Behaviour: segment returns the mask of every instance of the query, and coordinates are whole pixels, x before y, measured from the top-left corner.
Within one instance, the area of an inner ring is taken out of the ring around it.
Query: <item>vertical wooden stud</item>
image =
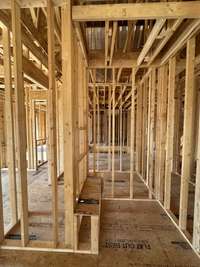
[[[111,86],[109,86],[108,89],[108,98],[109,104],[108,119],[108,169],[110,172],[111,168]]]
[[[193,147],[193,129],[194,125],[195,97],[194,72],[195,48],[195,41],[196,43],[195,37],[187,41],[187,50],[186,67],[185,90],[185,99],[184,116],[183,139],[182,161],[181,182],[180,204],[179,221],[179,225],[182,230],[186,230],[187,224],[187,219],[188,197],[188,193],[189,185],[188,181],[191,176],[191,164]]]
[[[12,0],[11,4],[12,26],[13,40],[14,66],[14,79],[15,85],[16,107],[16,127],[17,145],[18,171],[20,194],[20,212],[21,238],[22,246],[25,246],[27,243],[29,238],[28,233],[28,205],[27,182],[27,173],[26,150],[26,123],[24,113],[25,115],[24,83],[23,85],[22,59],[22,53],[21,30],[20,7],[16,0]]]
[[[148,77],[147,76],[144,82],[143,91],[142,109],[143,122],[142,125],[142,153],[141,151],[142,157],[142,167],[141,165],[142,171],[142,176],[145,181],[146,181],[146,166],[147,148],[147,110],[148,112],[147,106],[148,108],[147,103],[148,89],[148,85],[147,81]]]
[[[4,26],[3,31],[3,40],[4,62],[4,73],[5,95],[5,115],[6,125],[7,147],[7,162],[8,166],[9,186],[9,195],[11,206],[11,211],[12,225],[16,224],[18,219],[17,200],[16,176],[16,170],[15,172],[16,167],[15,160],[15,148],[14,125],[13,111],[12,94],[12,81],[11,64],[10,41],[10,32],[8,28]]]
[[[113,93],[112,113],[112,197],[114,197],[115,178],[115,68],[112,69],[113,75],[113,90],[112,95]]]
[[[3,197],[2,188],[2,184],[1,171],[0,174],[0,244],[4,239],[4,223],[3,208]],[[1,168],[1,158],[0,160],[0,170]]]
[[[98,254],[99,248],[99,216],[97,216],[93,215],[92,217],[91,215],[91,252],[95,254]]]
[[[48,157],[50,172],[50,177],[52,189],[52,210],[53,232],[53,243],[56,248],[58,241],[58,208],[57,185],[57,147],[56,124],[56,97],[55,66],[55,52],[54,29],[54,9],[53,5],[52,0],[47,0],[47,18],[48,40],[48,61],[49,79],[48,102],[48,115],[49,137],[49,142]]]
[[[152,198],[153,186],[154,163],[154,148],[155,134],[154,136],[155,130],[155,113],[156,87],[156,69],[154,68],[152,68],[149,81],[149,128],[148,133],[149,137],[147,159],[147,176],[149,188],[149,198]]]
[[[138,86],[137,91],[137,126],[136,143],[136,171],[141,174],[141,150],[142,142],[141,144],[142,130],[142,96],[142,87],[140,86]]]
[[[132,69],[132,87],[131,104],[131,123],[130,146],[130,198],[133,198],[133,188],[134,172],[134,168],[135,160],[134,155],[135,137],[135,69]]]
[[[94,76],[93,93],[93,173],[95,176],[96,172],[96,144],[97,134],[96,127],[97,129],[96,125],[97,127],[96,118],[96,69],[94,72]]]
[[[168,85],[169,83],[168,90],[168,97],[167,118],[167,126],[166,147],[166,156],[165,177],[165,189],[164,206],[166,209],[170,209],[171,193],[171,177],[173,166],[173,149],[174,135],[174,131],[175,123],[174,125],[175,113],[175,86],[176,66],[176,58],[174,57],[169,59],[169,80]]]
[[[74,232],[73,234],[75,194],[76,190],[75,186],[76,184],[74,173],[74,129],[73,98],[74,81],[73,72],[73,33],[71,13],[71,1],[67,1],[67,3],[61,7],[62,27],[62,62],[63,84],[63,113],[64,111],[63,119],[64,127],[63,125],[64,135],[64,186],[65,220],[65,243],[66,247],[73,248],[74,246]]]
[[[97,142],[98,146],[97,157],[97,171],[99,171],[100,159],[100,105],[99,100],[100,102],[99,97],[99,86],[97,89]]]
[[[161,201],[165,200],[164,199],[164,184],[165,172],[164,174],[165,166],[165,157],[166,141],[166,137],[167,117],[167,83],[168,71],[168,67],[169,66],[165,65],[163,66],[162,67],[162,71],[161,90],[161,94],[160,113],[160,145],[159,154],[160,152],[159,159],[159,176],[158,178],[159,182],[158,199]]]
[[[194,214],[193,231],[193,246],[196,251],[197,249],[197,252],[200,252],[200,117],[199,115],[198,131],[198,141],[197,160],[196,179],[195,195],[194,208]],[[200,108],[199,110],[199,114],[200,114]]]
[[[152,93],[152,68],[151,70],[148,81],[149,83],[148,100],[147,106],[148,104],[148,109],[147,126],[147,154],[146,171],[146,182],[148,186],[149,184],[149,178],[150,158],[150,141],[151,133],[150,129],[151,125],[151,109]]]
[[[164,78],[164,66],[161,66],[158,70],[158,79],[157,90],[156,113],[156,146],[155,165],[155,188],[156,198],[159,199],[160,199],[160,195],[161,187],[160,189],[161,184],[160,179],[160,165],[161,147],[161,121],[162,123],[161,116],[162,98],[162,81]]]
[[[123,117],[122,102],[122,96],[120,102],[121,106],[120,104],[119,115],[119,121],[120,121],[119,125],[120,123],[119,128],[119,138],[120,152],[119,157],[120,155],[120,171],[122,171],[123,158],[122,147],[123,137],[122,133],[123,135],[122,131],[123,121],[122,122]],[[121,88],[121,94],[122,92],[122,86]]]

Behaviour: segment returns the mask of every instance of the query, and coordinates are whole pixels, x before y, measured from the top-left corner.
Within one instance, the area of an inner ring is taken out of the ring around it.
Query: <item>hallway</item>
[[[200,1],[118,0],[0,0],[0,267],[24,266],[111,267],[199,267],[200,245]]]

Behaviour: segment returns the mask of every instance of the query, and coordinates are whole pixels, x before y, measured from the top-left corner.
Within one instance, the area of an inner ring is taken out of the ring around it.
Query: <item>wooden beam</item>
[[[26,123],[24,113],[25,115],[25,108],[24,89],[22,67],[22,49],[21,34],[20,11],[20,7],[16,0],[12,0],[11,3],[12,24],[13,40],[14,65],[15,92],[16,102],[16,127],[17,145],[18,171],[20,194],[20,218],[21,234],[21,238],[22,246],[26,246],[29,238],[28,233],[28,204],[27,181],[27,173],[26,150]]]
[[[109,21],[105,21],[105,64],[103,65],[107,66],[108,59],[108,55],[109,41]]]
[[[52,194],[52,217],[53,239],[54,247],[56,247],[58,242],[58,195],[57,174],[57,147],[56,124],[56,89],[55,84],[56,86],[55,75],[55,51],[54,28],[54,8],[52,0],[47,0],[47,22],[48,44],[48,61],[49,79],[48,102],[48,132],[49,130],[48,139],[48,163],[49,177],[51,182]]]
[[[41,50],[47,59],[47,43],[45,39],[45,37],[33,24],[31,20],[31,17],[29,13],[27,12],[22,12],[21,16],[22,28],[22,33],[23,33],[23,31],[27,32],[28,36],[31,36],[31,40],[32,42],[36,41],[37,42],[36,45]],[[36,8],[37,10],[37,22],[35,23],[38,23],[38,19],[40,14],[41,9],[40,8]],[[22,36],[22,43],[23,41],[23,35]],[[9,14],[8,12],[7,14]]]
[[[22,42],[33,54],[34,55],[40,60],[42,64],[46,67],[48,66],[48,62],[47,55],[43,53],[41,49],[33,42],[32,38],[30,38],[30,35],[29,35],[24,27],[22,27]],[[11,30],[12,30],[11,24],[11,20],[10,16],[9,16],[5,13],[0,10],[0,21],[7,27]]]
[[[117,30],[118,24],[115,20],[115,22],[113,22],[113,27],[112,38],[111,43],[110,56],[109,61],[110,59],[109,63],[109,66],[113,65],[112,64],[113,57],[115,45]]]
[[[93,96],[93,173],[95,176],[96,172],[96,136],[97,138],[96,133],[96,83],[95,85],[96,79],[96,69],[94,72],[94,79]]]
[[[67,1],[66,5],[63,5],[61,9],[62,25],[62,62],[63,84],[63,110],[64,114],[63,118],[64,136],[64,189],[65,217],[65,245],[70,248],[74,247],[74,234],[73,228],[75,197],[76,190],[75,184],[74,167],[74,138],[75,128],[74,124],[73,103],[74,80],[73,57],[73,32],[71,16],[71,1]]]
[[[132,95],[132,91],[130,91],[126,96],[125,98],[120,105],[120,107],[124,105],[131,96]]]
[[[28,86],[25,90],[26,104],[26,117],[27,135],[27,150],[28,158],[27,162],[28,166],[27,165],[28,169],[33,169],[33,156],[32,139],[32,133],[31,116],[31,107],[29,99],[29,93],[30,89]]]
[[[34,10],[36,9],[31,7],[30,9],[30,13],[32,18],[33,23],[35,27],[36,28],[37,28],[38,20],[38,10]]]
[[[144,82],[149,76],[151,72],[151,71],[150,67],[148,70],[144,75],[139,83],[141,86],[142,82],[143,84]]]
[[[95,215],[91,216],[91,252],[95,254],[98,254],[99,250],[99,216],[93,216]]]
[[[123,53],[127,53],[125,52],[130,51],[131,47],[131,39],[133,42],[132,37],[134,33],[135,27],[137,21],[128,21],[128,29],[126,38],[123,49]]]
[[[47,100],[48,98],[48,90],[30,90],[29,95],[30,101],[31,99],[34,100]]]
[[[149,190],[149,198],[152,198],[153,187],[154,167],[154,151],[155,131],[155,112],[156,108],[155,104],[156,100],[156,70],[157,69],[153,68],[152,69],[149,80],[149,126],[148,130],[149,138],[147,156],[147,175]]]
[[[168,72],[167,65],[165,65],[160,68],[160,75],[159,79],[160,79],[158,90],[160,91],[158,100],[156,100],[160,102],[158,106],[159,114],[158,119],[159,117],[159,123],[158,128],[159,126],[158,137],[158,144],[157,142],[158,147],[157,154],[158,152],[157,171],[157,182],[158,180],[156,194],[157,192],[157,198],[161,201],[163,201],[164,197],[164,178],[165,160],[165,156],[166,136],[167,116],[167,80]]]
[[[118,70],[117,77],[117,84],[120,80],[121,74],[123,69],[121,66]]]
[[[101,87],[103,87],[98,89],[104,91],[104,87],[108,87],[112,85],[112,82],[105,82],[107,83],[101,82],[96,82],[96,84],[95,82],[96,86]],[[120,88],[118,87],[124,86],[129,87],[127,86],[131,87],[131,83],[125,82],[126,83],[120,82],[119,83],[115,83],[115,84],[118,90]],[[93,88],[94,84],[93,83],[89,83],[88,85]]]
[[[82,72],[80,58],[81,58],[81,54],[80,47],[78,47],[78,43],[76,40],[75,35],[75,31],[73,30],[74,39],[73,40],[73,51],[77,51],[73,54],[74,60],[73,58],[74,72],[74,76],[75,82],[74,80],[73,97],[74,95],[73,104],[73,110],[74,130],[74,158],[75,166],[79,166],[78,165],[78,162],[80,154],[81,149],[80,151],[81,141],[79,131],[79,120],[82,116],[79,116],[79,109],[81,105],[78,104],[81,100],[81,94],[83,93],[82,80]],[[74,175],[76,183],[76,199],[79,195],[80,191],[80,183],[81,179],[80,176],[82,175],[82,171],[80,171],[78,167],[74,169]],[[81,90],[81,93],[78,92]],[[80,87],[81,85],[81,89],[79,89]]]
[[[134,155],[135,151],[134,152],[135,144],[135,89],[136,91],[135,84],[135,71],[136,70],[132,69],[132,88],[131,95],[132,93],[131,102],[131,123],[130,144],[130,197],[132,200],[133,196],[133,186],[134,174],[135,168],[134,163],[135,165],[135,159]]]
[[[158,180],[158,192],[157,190],[158,195],[157,196],[160,201],[163,201],[164,197],[164,181],[165,173],[164,175],[165,163],[165,157],[166,137],[167,117],[167,90],[168,86],[167,82],[168,72],[168,67],[169,66],[165,65],[161,67],[161,87],[157,90],[161,90],[160,107],[160,138],[159,136],[160,142],[159,146],[160,145],[158,153],[159,153],[159,161]]]
[[[120,171],[122,171],[123,167],[123,153],[122,149],[123,135],[122,137],[123,131],[122,133],[123,127],[123,114],[122,105],[119,111],[119,137],[120,153],[119,152],[120,160]],[[123,90],[121,86],[121,94]],[[122,101],[122,96],[121,98],[121,103]]]
[[[108,169],[110,172],[111,168],[111,86],[109,86],[108,91],[109,89],[108,94],[109,107],[108,114]]]
[[[148,106],[147,102],[148,92],[147,93],[148,85],[148,80],[147,78],[144,82],[143,87],[143,93],[142,110],[142,160],[141,173],[143,180],[144,178],[145,183],[147,182],[146,177],[146,170],[147,166],[146,162],[147,150],[147,124],[148,120],[147,116]]]
[[[152,46],[158,35],[162,28],[165,23],[166,19],[158,19],[155,24],[149,35],[147,40],[137,60],[137,66],[138,66],[142,63]]]
[[[142,117],[142,87],[141,85],[137,87],[137,103],[136,120],[137,120],[136,123],[136,170],[139,174],[141,170],[141,137],[142,131],[141,133]]]
[[[199,18],[199,14],[198,10],[200,9],[200,1],[185,1],[183,2],[172,2],[142,3],[115,4],[112,5],[108,4],[102,5],[104,4],[94,5],[81,5],[73,6],[72,13],[72,19],[75,21],[102,21],[109,20],[113,21],[118,20],[138,20],[157,19],[161,18],[165,19],[188,18]]]
[[[147,147],[146,164],[146,184],[149,186],[149,174],[150,164],[151,150],[150,141],[152,132],[151,131],[151,117],[152,99],[152,92],[153,94],[152,85],[152,77],[151,72],[149,76],[148,87],[148,93],[147,110]],[[151,198],[151,192],[150,186],[149,189],[149,198]]]
[[[193,246],[195,250],[197,250],[198,254],[200,251],[200,230],[199,232],[200,226],[200,207],[199,203],[200,199],[200,117],[199,115],[198,129],[198,141],[197,143],[198,147],[197,154],[197,158],[196,177],[195,194],[194,209],[194,213],[193,232]],[[200,108],[199,110],[199,114],[200,114]]]
[[[122,99],[123,95],[127,88],[126,86],[123,86],[123,89],[122,89],[118,98],[115,104],[115,108],[116,108],[120,100]],[[120,103],[120,107],[122,107],[122,100]]]
[[[59,44],[61,44],[61,37],[60,28],[58,26],[56,18],[55,20],[55,15],[54,17],[54,32]],[[46,18],[47,18],[47,12],[45,8],[43,6],[41,9],[43,12]],[[48,4],[47,7],[48,9]],[[53,3],[53,0],[52,1]]]
[[[4,239],[4,221],[3,206],[3,197],[2,186],[2,182],[1,171],[0,174],[0,242],[1,244]],[[0,157],[0,161],[1,163],[1,159]],[[1,164],[0,162],[0,166],[1,168]]]
[[[172,26],[170,26],[167,30],[167,34],[165,36],[159,43],[156,47],[155,50],[153,50],[152,54],[148,62],[148,66],[153,62],[158,55],[162,49],[172,36],[177,29],[181,24],[183,20],[184,19],[178,19],[174,21]],[[168,23],[170,23],[169,21]]]
[[[56,81],[56,88],[57,106],[57,144],[58,162],[58,168],[57,166],[58,171],[57,172],[58,176],[62,175],[64,171],[64,166],[63,147],[63,89],[62,84],[58,81]],[[45,122],[43,122],[44,128],[43,132],[45,129]],[[45,113],[42,114],[45,116]],[[44,135],[45,137],[45,133],[44,131]]]
[[[167,62],[169,58],[175,55],[178,51],[179,50],[185,45],[187,41],[200,27],[200,19],[194,19],[196,20],[192,20],[190,23],[185,29],[179,36],[173,44],[169,49],[164,55],[161,60],[161,65],[162,65]]]
[[[31,164],[33,169],[36,170],[37,170],[38,166],[37,167],[38,160],[37,153],[36,136],[36,115],[35,100],[31,100],[30,103],[30,123],[31,129],[30,127],[30,132],[31,138],[30,136],[31,141],[32,155],[32,164]]]
[[[59,7],[55,7],[55,13],[58,26],[59,25],[61,25],[61,20],[60,11]]]
[[[113,67],[112,71],[113,81],[113,96],[112,113],[112,185],[111,189],[112,187],[112,191],[111,194],[113,198],[114,196],[115,179],[115,70]]]
[[[175,132],[174,133],[174,157],[173,168],[173,172],[180,173],[181,171],[180,161],[181,157],[181,151],[180,153],[181,148],[182,130],[180,126],[181,123],[180,122],[182,119],[180,115],[181,115],[182,111],[182,86],[184,86],[180,83],[179,82],[176,86],[175,97],[175,125],[178,126]]]
[[[118,154],[119,160],[119,169],[120,171],[120,166],[122,161],[121,160],[120,155],[122,155],[122,147],[120,145],[120,118],[121,114],[120,113],[122,112],[119,112],[123,109],[119,109],[117,112],[117,132],[116,130],[117,134],[116,132],[117,136],[117,145],[119,148]]]
[[[91,81],[94,83],[95,80],[92,72],[92,69],[89,69],[89,73],[91,78]]]
[[[89,93],[88,86],[89,74],[88,70],[85,65],[84,68],[84,75],[83,73],[84,81],[84,87],[85,95],[84,93],[85,100],[84,98],[85,106],[85,111],[84,115],[85,119],[85,123],[84,124],[86,128],[85,133],[85,151],[89,152],[89,114],[89,103],[88,99]],[[89,171],[89,153],[87,153],[86,161],[85,165],[86,171],[86,176],[88,175]]]
[[[160,153],[161,147],[161,110],[162,92],[162,80],[164,75],[163,72],[163,67],[160,67],[158,70],[157,80],[158,79],[157,85],[157,89],[156,108],[156,131],[155,150],[155,190],[155,194],[157,199],[160,199],[160,183],[159,179],[160,161],[160,157],[161,151]]]
[[[88,62],[87,49],[85,40],[83,34],[80,23],[78,22],[74,22],[75,29],[79,44],[81,48],[82,53],[86,64],[86,66],[88,66]]]
[[[100,103],[99,96],[100,98],[99,92],[99,88],[97,88],[97,146],[99,149],[100,143]],[[100,153],[98,148],[97,151],[97,171],[99,171],[99,169],[100,161],[99,163],[100,157]]]
[[[180,202],[179,221],[179,225],[182,230],[186,230],[187,224],[187,220],[188,198],[188,191],[189,189],[188,178],[191,177],[192,168],[191,168],[193,148],[193,133],[194,123],[195,101],[195,96],[194,73],[195,49],[195,42],[196,42],[195,38],[191,38],[193,39],[188,40],[187,45],[186,69],[185,88],[185,98],[184,115],[183,138],[182,160],[181,181]]]
[[[13,95],[12,84],[11,59],[10,42],[10,32],[8,28],[7,27],[3,27],[3,45],[4,69],[4,73],[5,95],[5,118],[6,124],[7,146],[7,162],[8,166],[9,188],[9,196],[11,207],[11,213],[12,225],[16,224],[18,220],[17,197],[16,173],[15,154],[15,146],[14,125],[13,104],[12,99]]]
[[[34,83],[43,88],[45,88],[47,89],[49,85],[48,82],[48,76],[45,74],[44,74],[42,70],[35,66],[35,64],[33,63],[25,57],[23,55],[22,62],[23,66],[24,76]]]
[[[29,82],[33,84],[37,84],[40,87],[48,89],[48,78],[46,74],[40,69],[31,61],[27,59],[27,58],[23,56],[22,59],[22,68],[24,75],[25,78],[29,80]],[[3,60],[0,60],[0,64],[4,65],[3,64]],[[4,77],[4,74],[2,73],[0,73],[0,75]],[[11,69],[13,69],[12,66]],[[13,74],[13,71],[12,72]]]
[[[174,57],[169,59],[169,67],[168,88],[168,97],[167,118],[167,128],[166,145],[165,176],[165,189],[164,206],[166,209],[170,209],[171,195],[171,177],[173,169],[173,153],[174,141],[175,121],[175,87],[176,67],[176,58]]]

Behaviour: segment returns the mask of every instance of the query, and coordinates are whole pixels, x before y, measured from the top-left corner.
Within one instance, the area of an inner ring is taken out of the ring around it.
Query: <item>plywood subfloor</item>
[[[170,208],[174,215],[175,215],[178,220],[179,218],[180,200],[180,193],[181,183],[181,179],[180,175],[177,175],[173,173],[172,178],[171,197],[171,206]],[[195,191],[195,187],[191,184],[189,184],[188,197],[188,201],[187,220],[187,230],[190,234],[192,237],[193,233],[193,228],[194,210],[194,203]]]
[[[96,153],[96,159],[98,158],[99,163],[96,163],[96,170],[103,171],[109,170],[108,169],[108,161],[109,157],[108,153],[105,153],[101,152],[100,154]],[[130,155],[126,153],[123,153],[122,156],[122,170],[125,171],[129,171],[130,169]],[[117,153],[115,153],[115,162],[114,167],[115,165],[115,171],[119,171],[120,169],[120,157],[119,152]],[[89,155],[89,169],[92,170],[93,168],[93,153],[90,152]]]
[[[49,241],[53,240],[52,221],[51,211],[52,193],[52,188],[48,184],[48,178],[47,163],[46,165],[41,166],[37,172],[28,172],[28,186],[29,208],[30,213],[29,220],[29,234],[31,239],[35,239],[43,241]],[[129,198],[129,182],[130,176],[128,172],[126,173],[116,173],[115,176],[114,190],[115,194],[114,197],[119,198]],[[63,183],[61,180],[58,187],[58,205],[59,215],[58,219],[59,225],[59,242],[64,242],[64,190]],[[9,224],[11,216],[10,205],[8,195],[8,175],[6,170],[2,174],[3,180],[4,202],[4,219],[6,228]],[[134,180],[134,198],[148,199],[148,192],[147,188],[138,176],[135,173]],[[103,181],[103,198],[109,198],[113,196],[111,194],[112,190],[112,177],[111,172],[99,173]],[[12,234],[16,235],[20,235],[20,225],[17,226]]]
[[[114,185],[114,197],[117,198],[129,198],[130,196],[130,176],[129,172],[125,173],[116,172],[115,174]],[[135,173],[134,175],[133,186],[134,199],[140,198],[138,199],[148,199],[148,190],[146,186],[141,180],[137,174]],[[101,175],[103,183],[103,198],[111,198],[112,196],[112,176],[111,172],[103,172],[105,173],[101,173]]]
[[[103,200],[102,207],[100,242],[100,253],[98,256],[92,255],[81,255],[69,253],[24,252],[14,251],[0,251],[0,266],[5,267],[38,267],[42,266],[49,267],[112,267],[116,266],[121,267],[199,267],[200,263],[199,259],[173,224],[167,215],[161,207],[156,201],[136,201],[122,200],[118,201],[114,200]],[[89,238],[89,227],[86,221],[81,228],[81,238],[85,239]]]

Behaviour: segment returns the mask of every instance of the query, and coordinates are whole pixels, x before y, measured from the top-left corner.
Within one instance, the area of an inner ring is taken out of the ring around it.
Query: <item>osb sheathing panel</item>
[[[101,230],[100,235],[100,252],[99,256],[89,255],[81,255],[69,253],[48,253],[4,251],[0,251],[0,266],[9,267],[15,266],[19,267],[46,266],[57,266],[62,267],[66,266],[81,267],[111,267],[113,266],[128,267],[200,267],[200,263],[199,259],[184,239],[170,220],[164,211],[156,201],[129,201],[124,200],[118,201],[104,200],[102,204]],[[81,228],[81,234],[80,238],[85,241],[90,238],[88,221],[86,219]]]

